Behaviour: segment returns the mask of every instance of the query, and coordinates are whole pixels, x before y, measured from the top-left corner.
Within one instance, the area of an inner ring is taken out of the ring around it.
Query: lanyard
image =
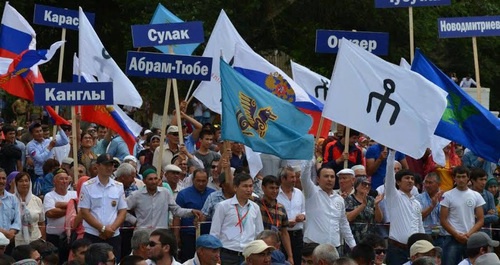
[[[267,214],[270,221],[271,225],[274,225],[274,221],[268,209],[267,205],[266,205],[264,200],[261,200],[262,203]],[[276,203],[275,208],[275,214],[278,215],[278,203]],[[277,215],[276,220],[276,227],[279,228],[279,219]]]
[[[248,214],[250,209],[249,210],[250,205],[248,205],[246,213],[242,216],[240,216],[240,211],[239,213],[238,207],[239,206],[235,205],[235,209],[237,213],[238,219],[238,223],[235,225],[240,227],[240,233],[242,233],[243,229],[243,227],[246,222],[245,218],[246,218]]]

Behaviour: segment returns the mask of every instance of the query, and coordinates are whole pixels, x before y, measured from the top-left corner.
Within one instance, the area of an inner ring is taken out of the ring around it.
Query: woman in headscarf
[[[12,171],[7,177],[6,185],[5,190],[12,194],[14,194],[15,190],[15,181],[14,183],[15,176],[20,172],[16,171]]]
[[[24,245],[41,238],[45,238],[45,216],[41,199],[32,195],[32,186],[29,174],[25,172],[21,172],[16,175],[14,180],[15,182],[15,194],[19,202],[20,208],[20,213],[22,226],[21,229],[15,238],[15,246]]]
[[[76,238],[72,239],[79,239],[83,238],[85,232],[82,221],[84,220],[80,212],[77,210],[80,196],[81,189],[83,185],[86,181],[90,179],[88,176],[83,176],[79,178],[76,186],[77,198],[69,200],[67,205],[66,212],[65,225],[65,229],[68,240],[71,240],[71,236],[72,232],[76,232]],[[70,250],[69,260],[73,260],[73,254]]]

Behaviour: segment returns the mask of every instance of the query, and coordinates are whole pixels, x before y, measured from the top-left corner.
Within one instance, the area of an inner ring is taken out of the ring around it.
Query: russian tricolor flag
[[[97,106],[80,106],[81,116],[82,120],[85,121],[98,124],[109,128],[119,134],[127,144],[130,154],[134,154],[134,151],[136,143],[136,137],[142,131],[142,127],[124,113],[118,105],[110,106],[99,105]],[[83,83],[88,82],[97,82],[94,77],[88,74],[80,72],[80,81],[79,78],[79,60],[75,53],[73,64],[73,82],[79,82]]]
[[[312,116],[313,120],[313,124],[309,131],[310,134],[316,134],[319,124],[323,107],[323,103],[310,95],[291,78],[280,69],[269,62],[249,48],[237,43],[235,49],[234,62],[233,66],[235,70],[239,72],[256,84],[278,97],[291,103],[303,112]]]

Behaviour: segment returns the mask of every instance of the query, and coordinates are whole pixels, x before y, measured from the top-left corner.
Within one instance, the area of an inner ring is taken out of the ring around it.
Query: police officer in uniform
[[[121,245],[121,240],[119,230],[125,219],[127,211],[127,204],[125,198],[123,184],[112,179],[111,176],[113,174],[115,161],[110,154],[103,154],[98,157],[96,162],[98,175],[83,184],[81,191],[79,206],[84,221],[83,225],[85,229],[84,238],[88,239],[93,243],[107,243],[111,245],[116,259],[120,261]]]

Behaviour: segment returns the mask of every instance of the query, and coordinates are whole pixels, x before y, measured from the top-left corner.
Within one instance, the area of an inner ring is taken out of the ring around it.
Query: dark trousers
[[[239,265],[244,261],[244,257],[241,252],[238,252],[223,248],[221,248],[220,253],[221,265]]]
[[[303,230],[297,230],[293,231],[288,231],[288,232],[290,239],[293,256],[293,260],[295,265],[301,264],[302,262],[302,257],[303,239]],[[284,251],[285,254],[288,260],[288,254],[287,256],[286,251]]]
[[[121,237],[120,235],[104,240],[101,238],[97,236],[88,233],[84,233],[84,238],[88,239],[93,243],[106,243],[112,246],[113,248],[113,252],[115,256],[115,259],[117,262],[121,260]]]
[[[132,227],[125,227],[121,229],[120,228],[121,244],[121,257],[129,256],[132,250],[131,247],[131,240],[133,235],[134,229],[133,231]]]
[[[180,237],[181,243],[180,260],[182,264],[188,260],[193,258],[196,250],[195,245],[196,240],[196,236],[194,235],[186,234],[181,233]]]
[[[50,234],[46,234],[46,241],[50,242],[51,243],[56,247],[58,248],[59,264],[61,265],[68,260],[69,256],[69,252],[71,250],[66,247],[63,247],[63,244],[61,244],[60,239],[60,235]]]

